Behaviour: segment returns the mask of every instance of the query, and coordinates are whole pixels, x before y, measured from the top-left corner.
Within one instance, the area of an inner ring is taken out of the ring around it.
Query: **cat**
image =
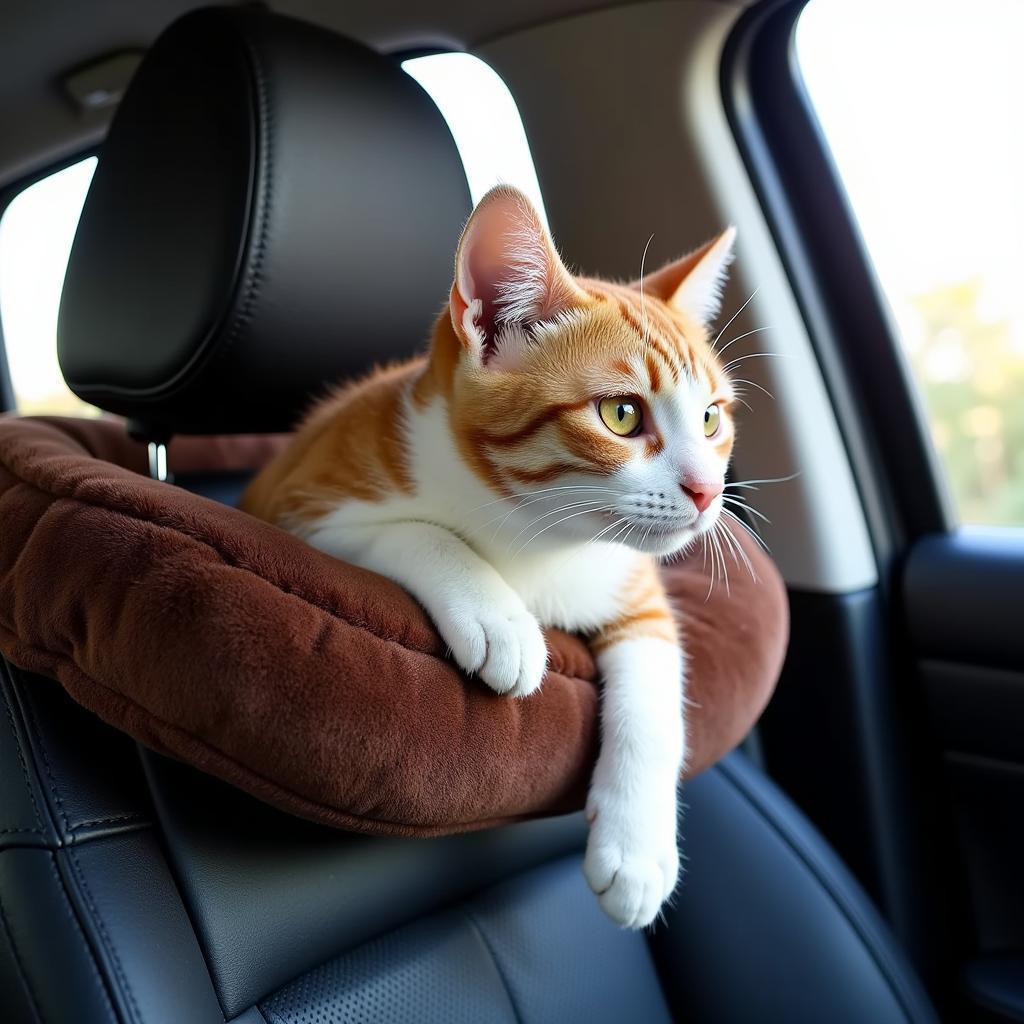
[[[285,450],[251,483],[242,508],[297,534],[318,549],[396,580],[424,605],[459,666],[500,694],[526,699],[540,688],[547,658],[542,624],[588,635],[602,681],[601,746],[585,810],[590,829],[584,861],[585,876],[607,914],[623,927],[640,928],[652,923],[678,883],[677,785],[685,759],[684,650],[680,632],[659,578],[656,559],[673,555],[716,526],[735,431],[732,388],[709,340],[708,325],[716,315],[735,234],[733,227],[694,252],[631,285],[574,277],[565,267],[535,209],[521,192],[502,185],[481,199],[460,236],[449,303],[435,324],[429,355],[378,370],[319,403]]]

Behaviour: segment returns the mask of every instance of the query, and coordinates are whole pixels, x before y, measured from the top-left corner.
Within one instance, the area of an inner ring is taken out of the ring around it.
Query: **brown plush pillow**
[[[459,831],[580,808],[596,753],[598,705],[592,658],[581,640],[551,630],[549,670],[541,693],[523,702],[501,698],[455,669],[420,605],[392,582],[317,552],[286,533],[233,509],[141,475],[145,454],[115,421],[0,418],[0,651],[16,665],[56,678],[77,701],[144,744],[197,766],[284,810],[330,825],[366,832],[425,835]],[[739,568],[731,572],[731,596],[717,585],[711,596],[700,554],[666,570],[666,581],[683,615],[690,657],[690,775],[709,765],[741,740],[766,704],[780,667],[788,628],[785,593],[776,570],[752,542],[738,535],[760,578],[756,584]],[[182,439],[172,444],[171,465],[178,471],[253,465],[270,457],[277,441],[258,439]]]

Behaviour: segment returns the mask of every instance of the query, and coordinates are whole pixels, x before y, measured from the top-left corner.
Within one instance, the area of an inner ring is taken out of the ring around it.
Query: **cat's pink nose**
[[[681,485],[683,491],[694,503],[699,513],[704,513],[717,496],[723,492],[725,482],[694,479],[684,481]]]

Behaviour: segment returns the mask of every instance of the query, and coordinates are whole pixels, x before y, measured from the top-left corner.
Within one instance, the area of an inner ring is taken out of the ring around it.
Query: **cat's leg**
[[[587,815],[591,827],[584,864],[585,875],[605,911],[619,924],[636,929],[650,924],[675,888],[679,866],[677,843],[677,787],[685,752],[685,727],[683,711],[684,658],[673,617],[653,564],[649,562],[627,590],[628,608],[594,637],[593,648],[604,685],[601,708],[601,747],[587,803]]]
[[[458,664],[467,672],[475,673],[496,692],[519,697],[530,695],[540,687],[548,654],[541,628],[518,596],[494,568],[451,532],[432,524],[417,522],[397,522],[317,530],[307,538],[314,547],[390,578],[412,593],[427,611]]]

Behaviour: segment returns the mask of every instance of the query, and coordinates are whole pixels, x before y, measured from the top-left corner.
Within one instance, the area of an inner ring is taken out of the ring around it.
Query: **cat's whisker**
[[[723,372],[728,373],[734,367],[739,365],[746,360],[757,358],[787,358],[789,354],[782,352],[757,352],[753,353],[749,353],[738,356],[729,361],[723,368]]]
[[[759,292],[760,287],[759,285],[733,315],[721,330],[720,330],[711,343],[712,350],[714,350],[718,342],[732,324]]]
[[[752,579],[755,583],[760,581],[755,569],[749,557],[740,542],[738,537],[733,536],[731,531],[729,531],[730,536],[734,544],[749,572]]]
[[[742,547],[732,533],[720,519],[718,525],[722,525],[722,536],[733,555],[734,559],[738,566],[742,562],[746,567],[752,579],[755,583],[759,581],[752,564]]]
[[[709,534],[705,532],[702,536],[702,540],[704,544],[705,556],[705,563],[707,562],[710,548],[710,577],[709,586],[704,601],[706,604],[710,599],[714,587],[716,572],[716,563],[714,557],[713,548],[711,548]]]
[[[620,527],[628,521],[624,518],[617,518],[611,523],[604,527],[600,530],[583,544],[564,565],[562,569],[568,569],[583,555],[587,553],[587,549],[593,544],[598,542],[601,538],[612,530]]]
[[[541,522],[546,518],[574,509],[578,509],[584,506],[595,506],[584,511],[593,511],[613,507],[599,499],[593,499],[565,504],[541,514],[530,521],[509,543],[509,552],[514,543],[534,526]],[[562,519],[548,525],[556,525]]]
[[[747,532],[766,553],[770,553],[767,545],[759,535],[741,518],[729,509],[723,507],[722,513],[728,516]]]
[[[513,552],[510,545],[509,553],[514,557],[523,551],[540,536],[548,530],[569,520],[577,517],[595,512],[606,511],[611,511],[614,506],[606,505],[574,512],[550,523],[529,538]],[[524,529],[517,537],[522,535]]]
[[[722,500],[731,503],[752,514],[767,524],[771,526],[771,520],[761,512],[736,495],[722,494]]]
[[[592,537],[583,545],[586,547],[597,542],[605,535],[617,527],[621,527],[625,523],[629,521],[623,517],[615,520]]]
[[[736,487],[751,489],[758,489],[762,485],[774,484],[788,482],[797,478],[801,475],[800,470],[787,476],[776,478],[750,479],[735,481],[730,481],[725,484],[725,488]]]
[[[774,401],[775,395],[762,385],[754,381],[745,378],[731,377],[729,378],[730,384],[735,383],[745,384],[753,387],[757,389]]]
[[[629,536],[632,524],[628,517],[624,516],[616,521],[618,528],[604,542],[610,544],[620,544],[625,543]],[[599,539],[606,531],[602,530],[598,535]],[[587,541],[588,545],[594,541]]]
[[[632,523],[625,517],[620,517],[604,527],[586,541],[581,548],[565,566],[568,567],[591,545],[596,543],[614,530],[614,534],[607,539],[606,543],[627,543],[633,528],[640,525],[636,523]],[[641,539],[641,547],[655,524],[650,523]]]
[[[472,538],[492,523],[501,520],[492,534],[492,539],[496,538],[508,519],[518,511],[527,506],[552,497],[549,492],[560,492],[565,490],[594,492],[619,496],[624,493],[614,488],[585,485],[566,485],[562,487],[540,489],[536,492],[526,492],[517,503],[507,510],[502,510],[483,523],[476,526],[465,535]],[[490,502],[480,506],[467,515],[480,511],[488,505],[492,505],[498,502]],[[497,501],[512,500],[509,498],[504,498]]]
[[[715,585],[721,583],[721,575],[718,557],[718,552],[715,543],[714,528],[701,535],[706,543],[710,564],[710,581],[708,593],[705,598],[705,602],[711,598]]]
[[[647,254],[654,237],[654,233],[652,233],[644,247],[641,260],[639,284],[640,302],[641,313],[643,320],[643,338],[645,346],[649,340],[649,325],[647,315],[643,282],[644,282],[645,264]]]
[[[638,524],[634,523],[630,523],[621,539],[615,542],[620,543],[623,545],[628,545],[629,539],[634,529],[636,529]]]
[[[709,585],[708,590],[705,596],[705,603],[711,598],[716,581],[717,571],[717,563],[714,554],[714,550],[709,533],[704,533],[703,538],[707,552],[707,557],[709,572]]]
[[[727,595],[727,597],[731,597],[731,593],[727,567],[722,546],[721,538],[719,532],[722,525],[721,520],[716,520],[711,532],[712,541],[716,549]]]
[[[774,328],[770,326],[764,326],[746,332],[730,340],[720,349],[716,350],[716,354],[720,356],[730,347],[738,342],[746,338]]]
[[[489,520],[487,525],[497,519],[501,519],[498,525],[494,530],[492,534],[492,540],[496,538],[509,518],[517,512],[528,505],[536,503],[550,497],[548,494],[540,497],[531,498],[518,504],[503,514],[501,513]],[[569,507],[577,507],[572,505],[563,505],[556,509],[552,510],[544,515],[552,514]],[[527,525],[526,530],[535,522],[539,521],[539,518]],[[589,499],[598,502],[604,500],[604,498]],[[610,493],[616,493],[610,490]]]
[[[641,550],[654,526],[653,522],[648,525],[648,526],[641,538],[640,544]]]
[[[625,492],[603,485],[575,484],[571,485],[559,485],[503,496],[484,503],[468,511],[467,514],[472,514],[490,506],[518,498],[528,498],[566,490],[596,490],[619,494],[624,494]]]
[[[737,505],[748,511],[761,515],[763,514],[740,494],[726,493],[721,496],[723,500],[730,502],[732,504]]]

